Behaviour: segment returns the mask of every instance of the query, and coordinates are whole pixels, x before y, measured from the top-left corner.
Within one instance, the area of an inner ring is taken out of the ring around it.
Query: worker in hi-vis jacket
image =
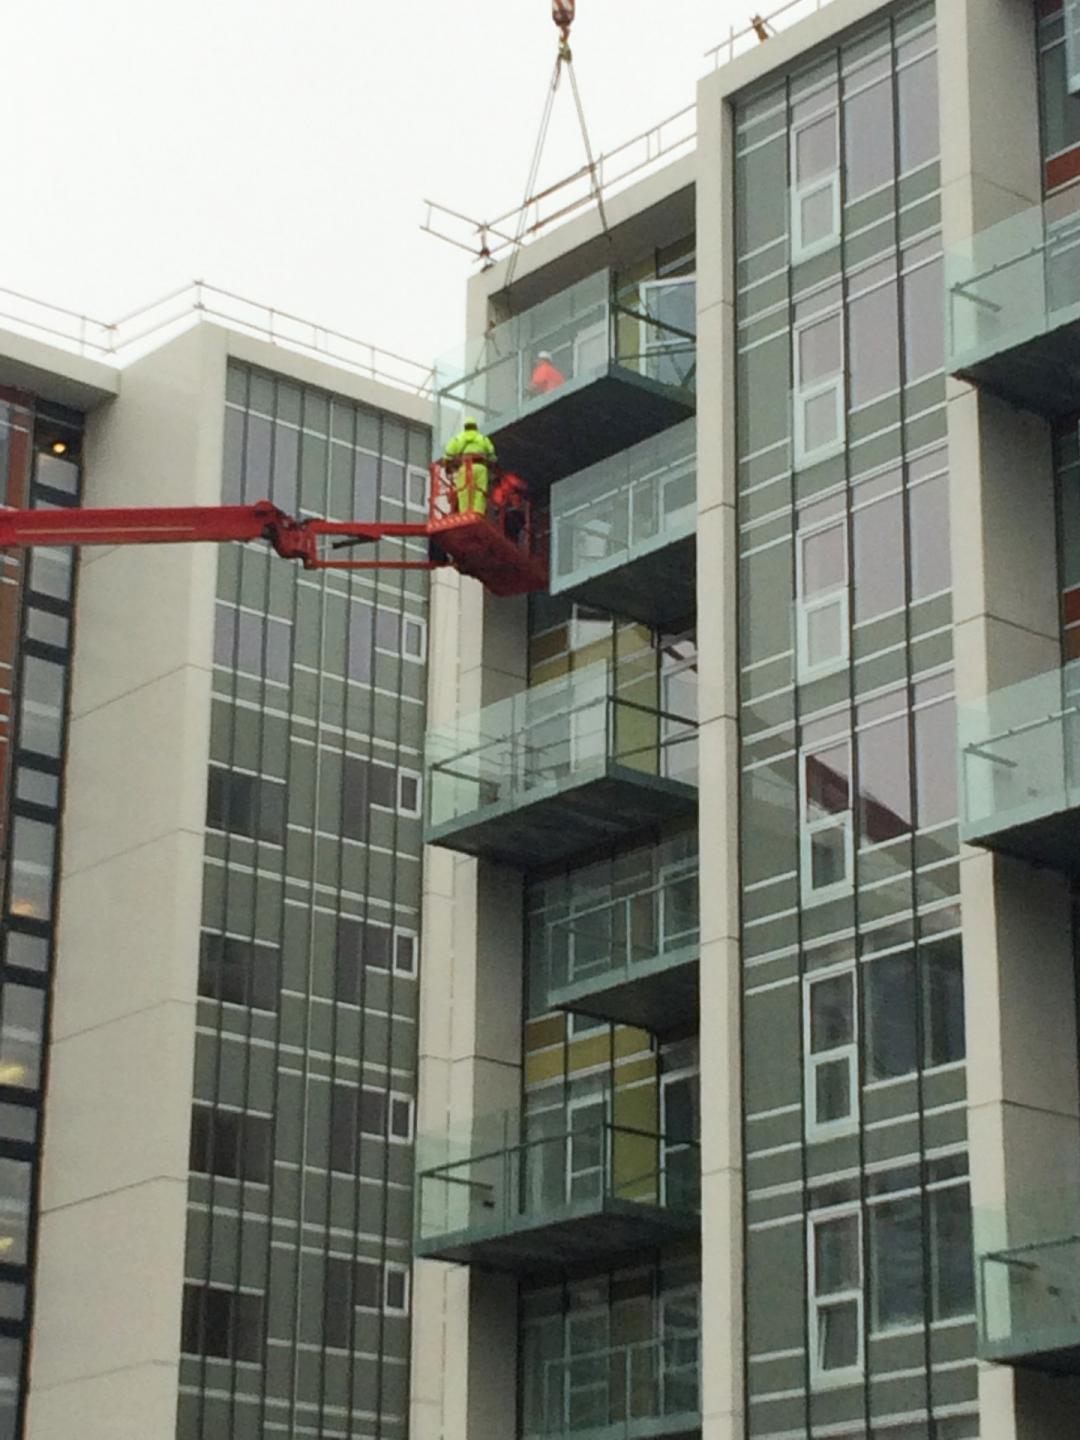
[[[458,512],[486,514],[490,476],[487,462],[494,463],[496,456],[495,448],[491,439],[479,431],[475,418],[468,417],[463,420],[463,429],[446,444],[445,451],[447,469],[452,473],[457,499]],[[467,457],[472,459],[472,465],[464,464]]]

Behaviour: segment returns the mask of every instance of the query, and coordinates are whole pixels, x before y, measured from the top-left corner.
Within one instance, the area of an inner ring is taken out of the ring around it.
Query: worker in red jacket
[[[526,506],[528,491],[526,484],[519,476],[507,471],[499,479],[492,496],[498,517],[505,535],[516,544],[525,528],[527,519],[527,510]]]
[[[565,375],[554,365],[550,352],[542,349],[538,354],[536,363],[533,369],[528,388],[530,395],[535,396],[552,392],[565,384]]]

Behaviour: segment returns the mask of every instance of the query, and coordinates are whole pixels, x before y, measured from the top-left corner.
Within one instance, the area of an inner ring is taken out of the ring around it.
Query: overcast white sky
[[[520,200],[557,44],[548,0],[156,0],[0,0],[6,63],[0,94],[0,133],[5,139],[4,223],[0,229],[0,284],[107,320],[198,277],[426,361],[458,344],[463,315],[463,282],[473,268],[465,254],[419,231],[424,196],[484,219]],[[745,23],[758,0],[579,0],[573,54],[595,148],[605,151],[689,103],[706,64],[703,52]],[[552,180],[574,169],[583,158],[566,89],[543,175]]]

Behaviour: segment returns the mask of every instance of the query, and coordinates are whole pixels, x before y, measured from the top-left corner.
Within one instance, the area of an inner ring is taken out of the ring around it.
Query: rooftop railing
[[[420,395],[431,392],[432,368],[289,312],[246,298],[198,280],[108,323],[7,290],[0,289],[0,325],[105,363],[123,366],[154,345],[202,319],[209,319],[237,332],[247,334],[292,351],[326,360],[346,370]]]
[[[715,47],[706,52],[706,57],[712,60],[714,69],[719,69],[773,36],[810,17],[829,5],[832,0],[788,0],[778,8],[757,17],[757,24],[751,23],[740,29],[730,27],[728,37]]]

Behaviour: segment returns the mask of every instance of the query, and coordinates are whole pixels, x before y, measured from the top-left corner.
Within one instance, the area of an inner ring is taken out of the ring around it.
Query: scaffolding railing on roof
[[[431,393],[433,368],[331,328],[197,280],[109,323],[0,287],[0,325],[82,355],[120,366],[131,361],[167,332],[178,333],[203,317],[289,350],[327,360],[355,373],[419,394]]]
[[[744,28],[737,30],[732,25],[727,39],[705,53],[712,60],[714,69],[718,69],[772,36],[811,16],[827,6],[833,0],[788,0],[784,5],[766,14],[759,14]]]

